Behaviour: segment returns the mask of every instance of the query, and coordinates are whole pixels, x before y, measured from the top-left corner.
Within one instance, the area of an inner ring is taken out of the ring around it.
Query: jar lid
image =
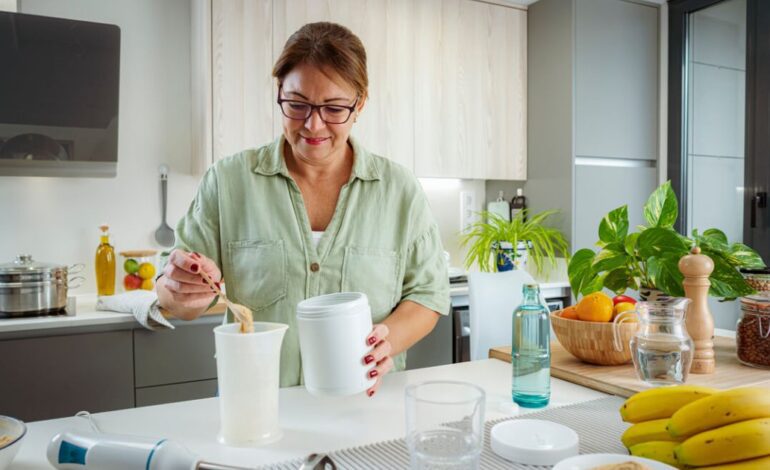
[[[48,263],[34,261],[31,255],[27,254],[19,254],[13,262],[0,264],[0,274],[23,274],[44,273],[52,271],[56,271],[67,268],[65,266]]]
[[[579,454],[579,437],[575,431],[568,427],[561,424],[545,420],[527,419],[516,419],[502,422],[493,426],[490,432],[490,446],[495,454],[509,461],[531,465],[554,465],[560,461]]]
[[[135,250],[123,251],[119,252],[120,255],[125,257],[132,258],[136,258],[147,257],[156,255],[157,251],[155,250],[150,249],[146,250]]]
[[[741,308],[745,310],[750,310],[767,314],[770,314],[770,296],[760,294],[758,295],[753,295],[740,298]]]
[[[367,316],[369,306],[366,294],[354,292],[341,292],[314,297],[301,301],[297,306],[297,317],[311,319],[319,319],[351,314],[356,315],[366,311]]]
[[[739,271],[744,274],[770,274],[770,267],[767,267],[763,268],[740,268]]]

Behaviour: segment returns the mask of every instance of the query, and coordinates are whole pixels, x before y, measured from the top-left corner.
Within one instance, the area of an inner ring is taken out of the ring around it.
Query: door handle
[[[750,227],[755,229],[756,225],[756,213],[758,208],[761,209],[767,207],[767,192],[757,192],[751,199]]]

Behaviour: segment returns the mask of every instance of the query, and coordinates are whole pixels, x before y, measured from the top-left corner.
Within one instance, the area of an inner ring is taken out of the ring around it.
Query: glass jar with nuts
[[[749,296],[740,299],[742,315],[737,324],[736,331],[737,356],[741,363],[755,367],[770,368],[770,297],[762,296]]]
[[[741,268],[740,271],[747,283],[755,290],[760,293],[770,292],[770,268],[751,269],[745,268]]]

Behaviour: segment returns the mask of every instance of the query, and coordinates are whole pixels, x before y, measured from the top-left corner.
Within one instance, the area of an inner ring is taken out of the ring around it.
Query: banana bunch
[[[629,398],[620,409],[622,420],[633,423],[620,438],[632,455],[649,458],[680,468],[696,467],[700,470],[770,470],[770,389],[746,387],[723,391],[697,386],[677,386],[652,389],[637,394]]]

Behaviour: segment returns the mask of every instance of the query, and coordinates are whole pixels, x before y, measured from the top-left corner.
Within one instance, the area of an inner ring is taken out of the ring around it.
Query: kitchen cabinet
[[[273,60],[271,53],[272,39],[272,14],[273,2],[269,0],[213,0],[211,5],[212,97],[212,143],[214,161],[245,149],[258,147],[273,140],[273,113],[278,111],[275,104],[275,89],[271,75]]]
[[[525,188],[531,210],[560,209],[560,228],[569,238],[573,252],[583,248],[594,248],[599,223],[608,210],[627,204],[631,223],[641,222],[642,205],[658,184],[659,114],[659,7],[625,0],[587,0],[583,1],[541,0],[528,7],[528,100],[530,112],[528,116],[528,179]]]
[[[214,397],[217,393],[217,379],[207,380],[176,384],[157,386],[140,388],[136,389],[136,407],[150,406],[183,401],[200,399]]]
[[[211,141],[211,162],[245,148],[265,144],[281,133],[282,116],[275,103],[276,86],[271,76],[272,67],[289,36],[306,22],[333,21],[349,27],[362,41],[367,50],[370,96],[352,132],[369,150],[406,166],[420,176],[525,180],[526,174],[526,11],[520,8],[470,0],[321,0],[261,0],[255,1],[195,0],[193,24],[193,89],[207,90],[206,80],[210,80],[212,107],[194,106],[194,135],[205,153],[206,142]],[[207,53],[210,57],[211,75],[205,69]]]
[[[462,178],[526,180],[526,24],[527,12],[518,9],[469,0],[427,0],[416,3],[415,64],[415,174],[424,177],[458,177]]]
[[[13,416],[24,421],[30,421],[71,416],[82,410],[99,412],[134,407],[134,384],[132,347],[132,331],[120,331],[14,339],[0,341],[0,375],[3,379],[0,388],[0,414]]]

